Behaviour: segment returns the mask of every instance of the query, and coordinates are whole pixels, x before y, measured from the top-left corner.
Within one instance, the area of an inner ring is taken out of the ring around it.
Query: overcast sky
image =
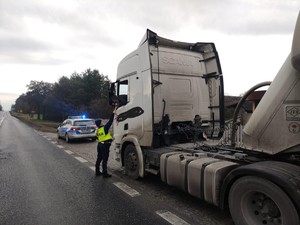
[[[229,95],[239,95],[258,83],[265,81],[273,80],[290,51],[293,31],[300,7],[300,0],[129,0],[0,0],[0,102],[5,110],[9,110],[17,97],[27,91],[26,85],[32,80],[55,83],[61,76],[69,76],[74,72],[80,73],[89,68],[97,70],[114,81],[116,77],[117,66],[121,59],[136,48],[148,28],[165,38],[186,42],[214,42],[219,53],[225,84],[225,93]]]

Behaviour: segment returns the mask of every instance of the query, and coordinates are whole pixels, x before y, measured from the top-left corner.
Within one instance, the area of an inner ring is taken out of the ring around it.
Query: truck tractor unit
[[[111,156],[125,171],[127,175],[135,179],[142,178],[148,173],[160,175],[162,181],[179,188],[194,196],[224,209],[228,209],[236,225],[263,225],[267,224],[284,225],[299,225],[300,205],[300,13],[295,28],[291,51],[286,60],[273,81],[260,83],[246,92],[237,105],[232,120],[225,122],[224,109],[224,90],[223,77],[219,57],[214,43],[204,42],[190,43],[174,41],[160,36],[148,29],[137,49],[128,55],[119,63],[116,82],[112,83],[109,91],[110,105],[118,106],[113,127],[114,140],[111,149]],[[263,86],[269,86],[254,111],[245,113],[240,110],[247,97]]]

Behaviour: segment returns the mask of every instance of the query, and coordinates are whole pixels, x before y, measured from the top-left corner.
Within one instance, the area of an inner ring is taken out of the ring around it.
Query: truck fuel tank
[[[160,167],[161,179],[169,185],[177,187],[183,190],[196,197],[206,200],[206,201],[218,206],[219,204],[219,195],[222,182],[226,175],[233,169],[239,165],[233,162],[209,157],[204,153],[200,154],[196,154],[186,153],[178,151],[178,152],[165,153],[161,157],[160,163]]]
[[[167,153],[162,155],[160,161],[160,172],[162,181],[166,182],[167,183],[172,186],[174,186],[180,188],[184,190],[185,189],[186,181],[185,182],[186,176],[186,166],[188,162],[197,158],[197,157],[189,153],[185,153],[178,151],[179,152],[175,152]]]

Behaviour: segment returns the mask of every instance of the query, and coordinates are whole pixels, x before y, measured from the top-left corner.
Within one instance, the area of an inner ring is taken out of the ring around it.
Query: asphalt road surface
[[[213,225],[217,224],[224,225],[233,225],[230,215],[213,206],[192,197],[181,191],[163,184],[158,177],[149,176],[142,180],[131,180],[124,176],[121,170],[114,169],[113,161],[109,163],[109,169],[114,174],[112,178],[95,177],[93,171],[96,154],[96,142],[77,142],[69,144],[57,139],[55,134],[37,132],[10,115],[6,112],[0,112],[0,224],[32,224],[36,225],[43,224],[155,224],[170,224],[183,225],[194,224]]]

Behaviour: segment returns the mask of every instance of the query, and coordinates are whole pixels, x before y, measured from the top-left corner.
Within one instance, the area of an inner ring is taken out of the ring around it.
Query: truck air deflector
[[[201,60],[198,61],[200,62],[206,62],[210,60],[216,59],[216,56],[214,56]]]
[[[141,46],[146,40],[151,45],[153,45],[157,47],[160,46],[165,46],[173,48],[182,49],[203,53],[208,53],[209,51],[214,52],[216,53],[216,49],[214,43],[208,42],[203,42],[191,43],[176,41],[158,36],[156,33],[148,29],[146,35],[147,33],[147,37],[145,37],[145,35],[140,43]],[[205,61],[213,59],[212,57],[210,58],[204,59]],[[213,57],[217,58],[217,55]]]

